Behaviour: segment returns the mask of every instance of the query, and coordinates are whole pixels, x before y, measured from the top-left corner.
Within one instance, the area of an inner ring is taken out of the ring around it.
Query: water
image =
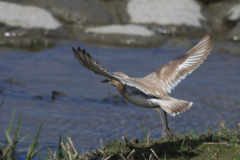
[[[80,65],[72,53],[71,46],[75,46],[79,45],[87,50],[98,61],[112,72],[121,71],[132,77],[143,77],[155,70],[169,61],[177,58],[186,52],[190,48],[169,46],[165,45],[159,48],[145,49],[97,47],[80,43],[66,41],[64,45],[52,49],[34,53],[3,48],[0,49],[0,101],[5,95],[6,97],[4,104],[1,110],[0,127],[1,127],[0,140],[4,142],[4,128],[7,129],[14,106],[16,107],[16,114],[13,127],[15,131],[21,109],[23,112],[23,116],[20,137],[21,137],[31,132],[32,136],[20,144],[20,148],[29,146],[42,122],[44,124],[40,135],[39,142],[42,146],[41,153],[46,153],[47,146],[52,150],[56,150],[58,138],[60,133],[64,139],[68,133],[72,139],[75,146],[79,151],[86,151],[100,146],[100,139],[103,139],[103,144],[123,136],[129,138],[134,137],[142,139],[143,135],[141,127],[141,120],[144,124],[146,131],[154,130],[152,137],[160,138],[162,130],[162,125],[156,111],[154,110],[137,107],[129,103],[126,103],[115,88],[107,84],[99,83],[106,78],[98,75],[97,75]],[[240,120],[240,55],[228,53],[228,54],[211,52],[207,60],[196,70],[178,85],[172,92],[171,97],[194,102],[192,108],[181,114],[174,117],[169,116],[169,124],[174,133],[177,131],[183,133],[193,130],[200,133],[209,127],[216,126],[222,121],[226,122],[229,121],[229,127],[233,128]],[[65,93],[59,96],[52,102],[51,95],[53,90]]]

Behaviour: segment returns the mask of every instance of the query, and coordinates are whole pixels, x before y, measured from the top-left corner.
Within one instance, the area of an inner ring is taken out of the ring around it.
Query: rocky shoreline
[[[238,45],[240,41],[240,0],[197,0],[179,0],[177,4],[175,0],[78,0],[43,0],[39,1],[35,0],[10,0],[6,1],[0,1],[0,11],[2,12],[0,18],[0,47],[7,47],[22,48],[29,49],[48,48],[59,44],[59,40],[66,39],[73,40],[96,45],[105,45],[129,47],[159,47],[169,39],[180,38],[194,38],[201,39],[207,32],[212,31],[216,34],[216,39],[220,44],[224,41],[235,41]]]

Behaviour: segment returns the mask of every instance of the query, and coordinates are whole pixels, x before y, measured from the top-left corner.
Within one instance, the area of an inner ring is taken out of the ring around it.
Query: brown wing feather
[[[102,68],[100,63],[95,61],[91,56],[91,55],[87,53],[84,49],[82,51],[79,46],[78,48],[78,52],[75,48],[71,48],[73,49],[73,52],[76,58],[83,66],[97,74],[99,74],[109,78],[113,78],[112,75],[106,68],[103,67]]]
[[[81,50],[79,46],[77,51],[75,48],[71,48],[73,49],[73,52],[76,58],[83,66],[97,74],[102,75],[109,78],[114,79],[123,84],[128,86],[133,87],[140,90],[146,94],[152,95],[151,91],[149,90],[144,89],[144,87],[139,84],[132,79],[130,78],[124,78],[120,76],[116,75],[113,74],[109,72],[106,68],[103,67],[102,68],[100,63],[95,61],[91,56],[91,55],[84,50],[85,49]]]
[[[164,65],[158,69],[154,72],[145,77],[148,78],[155,78],[159,79],[159,83],[161,84],[163,90],[168,93],[171,93],[171,89],[173,89],[181,80],[182,79],[196,69],[201,64],[202,64],[209,54],[212,48],[212,46],[214,42],[214,37],[212,33],[208,33],[199,43],[184,55],[175,60],[168,63]]]

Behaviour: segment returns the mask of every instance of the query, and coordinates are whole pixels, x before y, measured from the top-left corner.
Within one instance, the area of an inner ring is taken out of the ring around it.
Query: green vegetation
[[[175,134],[173,139],[168,138],[164,137],[160,139],[149,139],[149,136],[145,138],[145,140],[139,142],[134,138],[129,142],[126,138],[122,137],[124,141],[116,140],[110,142],[102,148],[97,149],[94,153],[85,153],[85,159],[87,159],[86,157],[92,158],[103,157],[103,159],[125,160],[129,159],[140,160],[157,160],[174,159],[189,160],[187,159],[196,160],[212,160],[210,159],[219,160],[240,160],[240,143],[239,141],[240,137],[240,133],[238,128],[231,130],[227,129],[224,125],[224,123],[221,123],[217,132],[213,132],[214,127],[209,129],[203,133],[198,135],[194,134],[193,132],[187,135]]]
[[[12,125],[15,113],[15,108],[14,108],[8,128],[8,130],[5,130],[6,138],[5,142],[0,144],[2,146],[0,152],[0,160],[15,160],[21,154],[25,154],[25,159],[30,160],[39,155],[39,159],[50,160],[88,160],[86,159],[97,160],[101,159],[104,160],[168,160],[172,159],[187,160],[189,159],[194,160],[240,160],[240,130],[237,126],[234,130],[229,130],[223,122],[221,122],[217,131],[213,132],[215,128],[211,128],[200,134],[196,134],[192,132],[186,135],[175,134],[172,140],[164,135],[161,139],[149,138],[153,132],[146,133],[143,122],[141,122],[144,138],[142,141],[138,140],[134,137],[130,141],[123,137],[122,138],[123,140],[118,139],[108,143],[104,146],[97,149],[91,152],[80,153],[76,150],[70,137],[66,138],[65,142],[62,141],[61,136],[59,138],[57,151],[53,152],[49,149],[47,150],[45,155],[38,154],[41,147],[38,143],[38,139],[42,127],[42,123],[34,140],[26,152],[22,153],[16,150],[18,144],[28,138],[31,135],[29,134],[19,139],[19,135],[22,117],[22,111],[21,111],[16,131],[12,133]],[[0,104],[0,110],[4,101],[4,100]]]
[[[16,152],[16,150],[17,144],[23,141],[29,137],[31,135],[29,134],[25,136],[20,139],[18,138],[19,136],[20,129],[22,117],[22,110],[19,118],[16,132],[12,133],[12,126],[15,113],[15,108],[14,108],[8,128],[8,130],[5,130],[6,139],[5,140],[5,144],[1,143],[0,144],[0,145],[4,146],[0,149],[0,160],[13,160],[17,159],[17,156],[22,153],[20,152]],[[26,156],[26,160],[31,160],[36,155],[40,148],[39,146],[38,148],[38,138],[42,127],[42,123],[41,125],[34,140],[32,144],[29,148]],[[0,104],[0,108],[1,110],[4,101],[4,98]]]

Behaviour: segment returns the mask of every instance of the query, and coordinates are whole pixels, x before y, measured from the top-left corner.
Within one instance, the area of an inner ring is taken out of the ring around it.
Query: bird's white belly
[[[125,98],[133,104],[139,106],[139,107],[150,108],[158,108],[160,107],[158,103],[155,103],[157,102],[153,100],[155,99],[147,99],[139,95],[126,95]]]

